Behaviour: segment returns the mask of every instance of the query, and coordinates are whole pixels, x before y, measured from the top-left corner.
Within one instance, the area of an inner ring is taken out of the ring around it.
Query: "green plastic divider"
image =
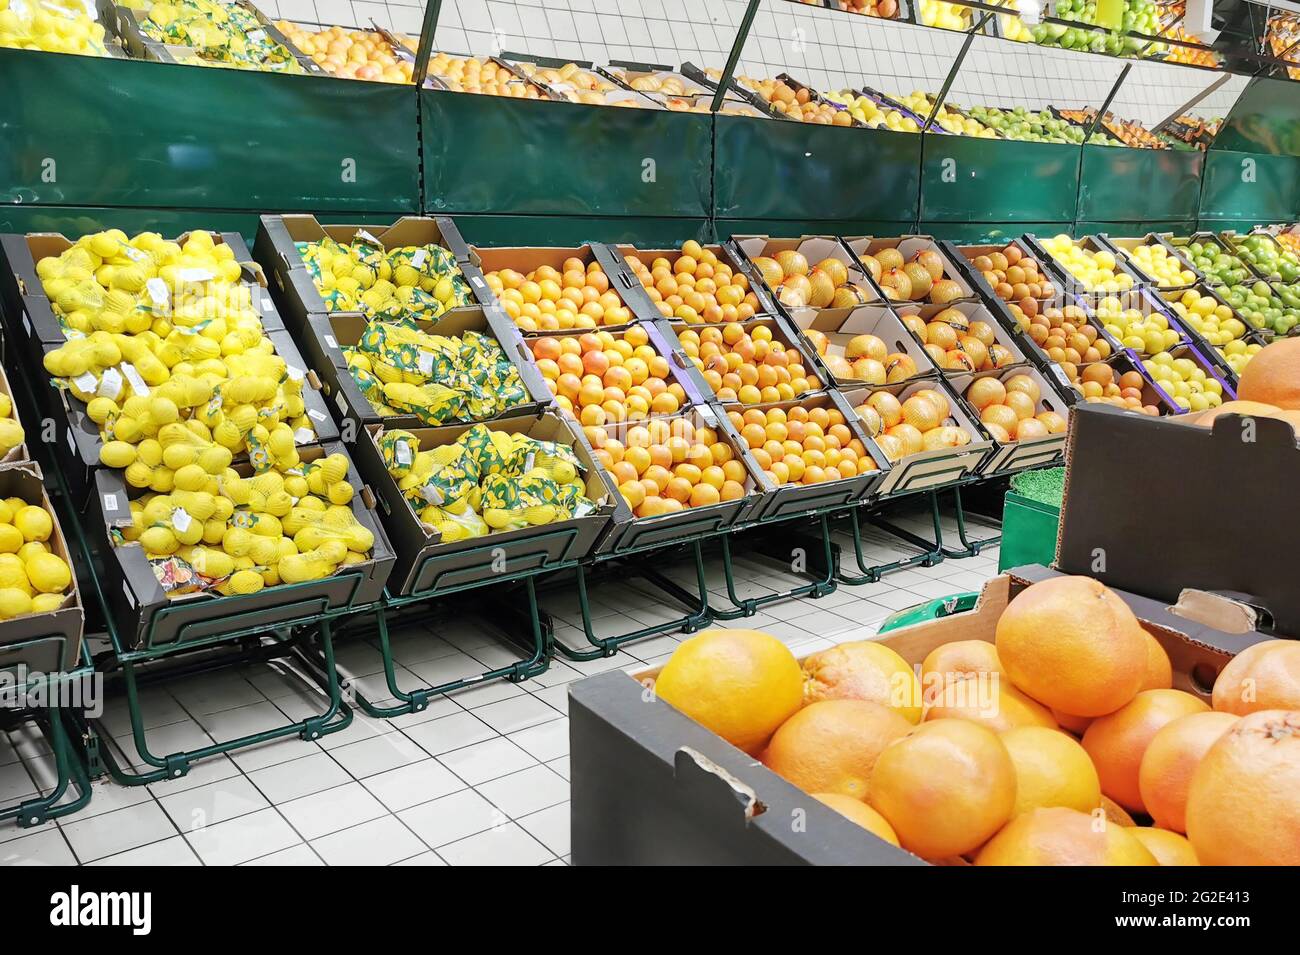
[[[420,184],[416,103],[413,89],[386,84],[342,81],[329,77],[295,76],[5,49],[0,50],[0,204],[38,204],[268,211],[418,209]]]
[[[919,208],[921,136],[914,134],[806,124],[797,122],[720,115],[715,118],[714,155],[715,217],[720,219],[851,220],[917,221]]]
[[[1300,158],[1293,156],[1277,156],[1216,149],[1207,154],[1199,218],[1203,220],[1238,219],[1261,223],[1295,220],[1300,213]]]
[[[1072,221],[1076,216],[1077,183],[1080,173],[1080,147],[1053,143],[1022,142],[948,135],[925,135],[923,141],[920,217],[923,222],[1027,222]]]
[[[1198,230],[1197,219],[1184,219],[1180,220],[1117,221],[1079,221],[1075,226],[1074,236],[1078,237],[1100,233],[1105,233],[1113,237],[1127,237],[1142,236],[1149,232],[1168,232],[1178,235],[1187,235]]]
[[[1073,234],[1074,220],[1048,222],[969,222],[963,223],[922,221],[916,231],[963,244],[982,244],[1008,241],[1027,232],[1039,235]]]
[[[580,217],[494,215],[460,215],[455,220],[463,238],[470,244],[485,246],[577,246],[590,242],[631,243],[644,248],[659,248],[679,245],[689,239],[709,242],[712,238],[711,224],[707,219],[670,218]]]
[[[705,114],[609,107],[424,90],[419,92],[426,210],[433,213],[503,213],[578,216],[625,216],[706,218],[712,214],[711,117]]]
[[[739,219],[720,218],[714,222],[715,235],[721,240],[736,235],[764,234],[774,236],[818,235],[822,234],[846,236],[895,236],[917,232],[915,220],[889,221],[885,220],[795,219]]]
[[[1079,186],[1078,220],[1114,221],[1143,221],[1195,219],[1200,198],[1200,180],[1205,154],[1198,152],[1144,149],[1088,144],[1083,146]]]

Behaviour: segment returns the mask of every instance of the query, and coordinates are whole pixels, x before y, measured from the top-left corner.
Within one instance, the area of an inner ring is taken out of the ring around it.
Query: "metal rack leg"
[[[52,705],[48,710],[47,721],[51,749],[55,760],[56,780],[54,788],[43,796],[25,801],[0,814],[0,819],[14,818],[20,828],[39,826],[50,819],[67,815],[85,806],[92,797],[89,782],[74,755],[63,720],[64,714],[60,708]],[[60,804],[71,785],[77,790],[77,797],[72,801]]]
[[[955,514],[959,539],[963,546],[961,550],[944,548],[943,552],[945,556],[959,558],[978,555],[983,547],[999,545],[1001,538],[1001,534],[973,541],[968,539],[966,517],[961,495],[961,487],[954,487],[953,491],[955,506]],[[981,523],[985,524],[991,528],[995,527],[1000,530],[1001,522],[994,523],[992,519],[982,519]]]
[[[690,633],[706,627],[714,618],[716,612],[710,608],[701,542],[696,540],[690,544],[696,573],[697,593],[693,594],[653,568],[644,566],[636,569],[633,575],[643,577],[688,608],[688,612],[681,617],[626,633],[608,637],[598,637],[594,631],[588,592],[585,565],[579,564],[576,570],[579,603],[584,633],[593,650],[578,650],[556,641],[555,650],[566,658],[575,661],[585,661],[614,655],[620,646],[629,642],[653,636],[680,631]]]
[[[823,513],[818,518],[824,573],[807,584],[799,585],[784,591],[759,597],[742,598],[737,595],[729,536],[724,535],[721,542],[728,599],[736,609],[714,611],[715,619],[737,619],[754,615],[760,607],[783,600],[806,596],[816,599],[834,592],[837,586],[838,566],[834,545],[831,539],[828,515]]]

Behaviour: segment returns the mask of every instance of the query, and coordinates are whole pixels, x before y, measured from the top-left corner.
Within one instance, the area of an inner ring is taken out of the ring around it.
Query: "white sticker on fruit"
[[[161,307],[165,307],[169,305],[170,299],[170,292],[165,282],[160,278],[150,278],[146,283],[146,290],[150,299],[154,305]]]
[[[183,507],[178,507],[173,510],[171,517],[172,526],[177,531],[183,533],[187,531],[194,520]]]
[[[430,375],[433,369],[434,357],[433,353],[421,350],[417,354],[417,367],[420,372],[425,375]]]
[[[103,497],[104,508],[106,513],[111,513],[116,511],[118,506],[116,494],[105,494]]]
[[[307,409],[307,416],[316,421],[324,421],[326,417],[325,413],[313,408],[311,409]]]
[[[286,372],[289,379],[295,382],[303,381],[304,377],[304,373],[303,370],[291,365],[286,365]]]
[[[80,392],[88,394],[94,393],[97,389],[98,385],[98,381],[93,373],[88,371],[73,379],[73,383]]]
[[[337,340],[331,335],[326,334],[324,338],[328,346],[333,349],[337,349],[338,345]]]
[[[148,257],[146,253],[128,244],[122,244],[121,252],[136,262],[140,262],[145,261]]]
[[[310,429],[304,428],[299,428],[294,433],[295,443],[299,445],[310,444],[316,437],[314,433]]]
[[[414,252],[411,259],[411,266],[416,269],[421,269],[428,256],[428,249],[421,247]]]
[[[187,283],[199,283],[211,281],[216,278],[215,273],[207,269],[199,268],[186,268],[177,271],[177,278],[180,282]]]
[[[135,394],[141,397],[148,397],[151,392],[134,365],[128,362],[124,362],[121,366],[122,371]]]
[[[124,382],[123,375],[115,368],[111,367],[105,369],[102,374],[96,392],[98,396],[115,400],[121,395]]]

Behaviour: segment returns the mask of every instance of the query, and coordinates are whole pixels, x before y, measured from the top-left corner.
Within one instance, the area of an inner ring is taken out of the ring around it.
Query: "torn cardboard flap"
[[[747,822],[766,811],[766,807],[759,799],[754,789],[718,764],[692,747],[683,746],[675,753],[675,774],[678,779],[684,779],[698,773],[702,777],[711,777],[724,785],[741,804],[744,818]]]
[[[1227,593],[1185,588],[1180,592],[1178,600],[1169,610],[1176,615],[1227,634],[1247,634],[1265,628],[1270,621],[1267,611],[1242,599],[1245,595],[1231,595]]]

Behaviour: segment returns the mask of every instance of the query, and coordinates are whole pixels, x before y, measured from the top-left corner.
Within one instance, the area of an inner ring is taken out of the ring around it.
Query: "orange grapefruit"
[[[1097,768],[1102,791],[1130,812],[1145,811],[1139,788],[1139,772],[1143,756],[1150,741],[1161,728],[1181,716],[1210,711],[1206,703],[1183,690],[1143,690],[1131,702],[1114,713],[1095,719],[1083,736],[1082,745]]]
[[[920,722],[922,714],[921,686],[915,672],[898,653],[881,643],[867,640],[844,643],[809,656],[802,662],[805,675],[804,694],[808,702],[832,699],[855,699],[875,702],[895,710],[912,724]]]
[[[976,866],[1033,866],[1056,865],[1085,866],[1152,866],[1158,864],[1152,853],[1124,827],[1110,823],[1094,815],[1063,807],[1036,809],[1016,817],[990,840],[976,856]]]
[[[903,847],[927,859],[965,854],[981,845],[1009,820],[1015,801],[1015,768],[1005,746],[993,731],[967,720],[947,719],[924,723],[881,751],[869,784],[868,802],[892,825]]]
[[[1242,716],[1263,709],[1300,709],[1300,641],[1279,639],[1260,642],[1240,651],[1220,672],[1213,687],[1212,704],[1214,709]]]
[[[1244,716],[1211,746],[1193,773],[1187,798],[1186,819],[1188,837],[1202,865],[1300,865],[1300,710],[1263,710]]]
[[[837,793],[814,793],[813,797],[864,828],[883,840],[895,846],[899,846],[898,837],[888,822],[867,804],[857,799]]]
[[[772,737],[762,758],[765,765],[794,785],[809,793],[837,793],[861,800],[867,797],[869,779],[880,752],[893,741],[902,737],[911,729],[911,724],[896,712],[875,702],[841,699],[811,703],[785,721]]]
[[[1165,829],[1139,826],[1128,829],[1129,833],[1141,842],[1155,858],[1160,866],[1198,866],[1199,862],[1195,852],[1189,841],[1182,835]]]
[[[1089,813],[1099,805],[1101,794],[1098,774],[1086,752],[1076,740],[1058,730],[1035,726],[1027,726],[1009,730],[1001,734],[1001,739],[1008,751],[1016,771],[1016,798],[1013,816],[1038,808],[1062,806]]]
[[[704,631],[680,644],[659,673],[654,689],[657,696],[741,749],[752,754],[759,752],[777,728],[802,706],[802,671],[790,650],[775,637],[758,631],[718,629]]]
[[[1157,826],[1181,833],[1185,832],[1185,814],[1187,794],[1193,772],[1206,752],[1239,719],[1234,714],[1214,712],[1199,712],[1179,717],[1164,726],[1152,737],[1142,758],[1139,773],[1139,787],[1142,803]]]
[[[925,720],[948,718],[968,719],[983,724],[998,734],[1017,727],[1036,726],[1055,730],[1057,725],[1051,714],[1050,710],[1017,689],[1005,679],[996,683],[975,678],[952,681],[942,690],[942,697],[926,710]]]
[[[1148,654],[1145,633],[1126,603],[1097,580],[1080,576],[1063,576],[1035,583],[1016,596],[1002,613],[996,628],[996,645],[999,658],[1012,682],[1028,695],[1054,709],[1081,716],[1099,716],[1117,710],[1134,697],[1145,678]]]
[[[1239,377],[1238,400],[1272,404],[1282,409],[1295,410],[1300,409],[1300,339],[1284,338],[1270,344],[1255,354]]]

